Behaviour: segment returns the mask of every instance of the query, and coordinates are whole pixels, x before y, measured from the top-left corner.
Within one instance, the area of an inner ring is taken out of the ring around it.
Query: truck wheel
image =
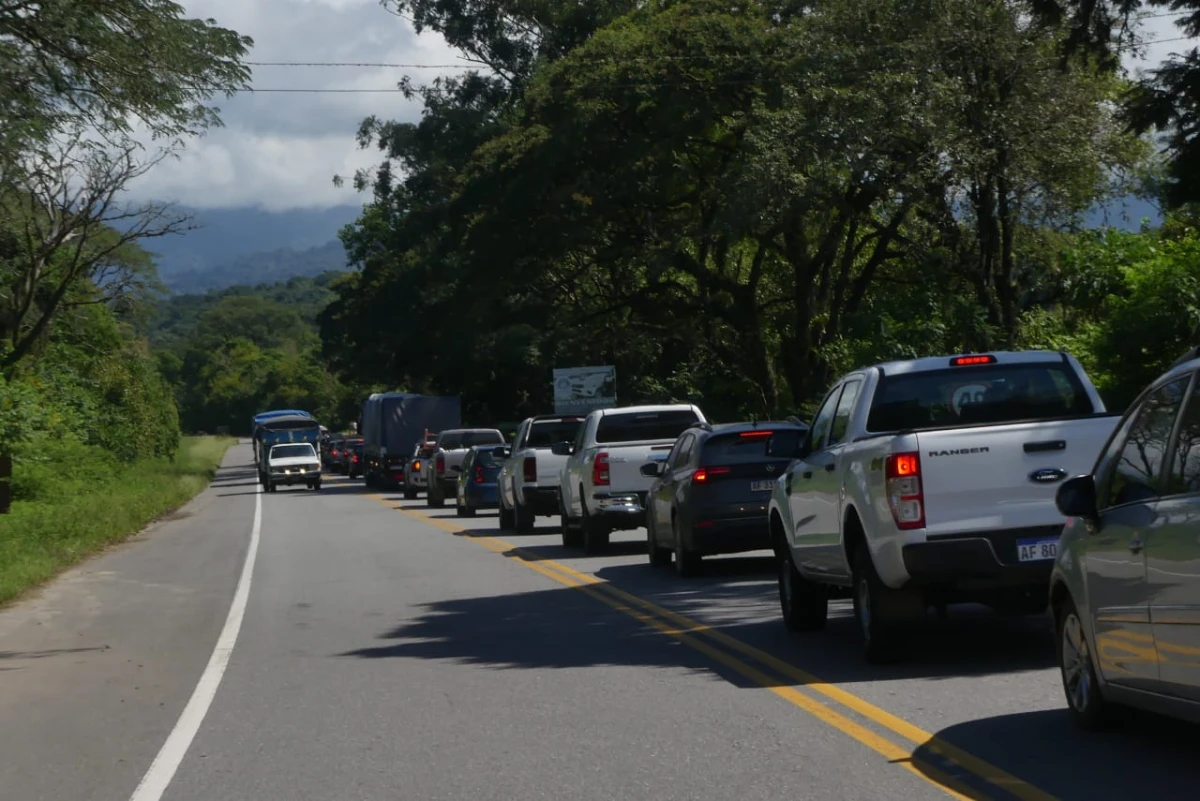
[[[375,486],[375,475],[372,471],[368,470],[365,475],[365,486],[369,489],[373,489]]]
[[[470,518],[476,516],[476,509],[472,507],[468,506],[462,506],[461,509],[461,516]]]
[[[408,500],[412,500],[416,499],[418,493],[416,489],[406,487],[403,492],[404,499]]]
[[[656,530],[652,516],[647,521],[647,546],[650,563],[652,567],[667,567],[671,562],[672,555],[670,550],[657,545]]]
[[[427,507],[436,508],[440,508],[444,506],[445,499],[440,490],[436,482],[432,482],[427,490]]]
[[[501,502],[498,512],[498,524],[501,530],[507,531],[512,529],[514,524],[512,520],[512,512],[504,506],[503,502]]]
[[[528,507],[523,506],[514,499],[514,507],[512,511],[513,527],[517,533],[529,533],[534,527],[534,516]]]
[[[318,491],[321,489],[321,481],[319,480],[315,482],[314,483],[312,487],[313,490]]]
[[[886,598],[892,591],[883,584],[875,569],[868,549],[863,545],[855,550],[853,572],[854,589],[853,610],[863,644],[863,654],[866,661],[875,664],[885,664],[895,662],[899,657],[900,638],[896,627],[887,620]]]
[[[602,528],[601,524],[591,518],[584,503],[582,507],[582,516],[580,524],[582,531],[582,542],[584,552],[590,555],[598,554],[605,550],[609,543],[610,532]]]
[[[828,599],[820,586],[802,576],[797,569],[786,544],[780,544],[776,559],[778,567],[778,587],[782,614],[785,625],[790,631],[810,631],[824,628],[827,620],[828,612]]]
[[[562,541],[563,548],[578,548],[583,545],[582,538],[582,533],[574,524],[566,510],[563,502],[560,496],[559,504],[560,506],[560,518]]]

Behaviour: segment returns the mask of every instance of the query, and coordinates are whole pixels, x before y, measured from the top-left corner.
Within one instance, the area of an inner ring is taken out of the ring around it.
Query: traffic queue
[[[563,547],[602,554],[615,531],[644,531],[649,566],[697,577],[711,556],[764,550],[775,557],[781,618],[788,629],[800,633],[824,628],[832,600],[849,599],[864,658],[877,665],[904,658],[906,631],[957,604],[984,604],[1003,616],[1051,616],[1065,695],[1074,719],[1087,729],[1100,726],[1113,705],[1136,706],[1200,721],[1200,526],[1200,404],[1200,349],[1188,353],[1123,412],[1109,412],[1080,362],[1065,352],[1033,351],[948,355],[876,364],[851,371],[835,380],[810,420],[713,422],[696,404],[606,405],[579,413],[549,413],[522,420],[511,442],[496,428],[462,427],[457,399],[384,392],[367,400],[362,421],[362,473],[371,488],[397,488],[409,501],[423,494],[430,508],[453,502],[459,517],[495,509],[503,530],[529,534],[543,517],[556,521]]]

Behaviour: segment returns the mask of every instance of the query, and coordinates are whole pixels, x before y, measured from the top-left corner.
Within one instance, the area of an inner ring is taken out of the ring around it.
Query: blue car
[[[473,517],[479,509],[499,509],[498,477],[503,462],[509,454],[510,446],[484,445],[470,447],[464,458],[457,482],[456,505],[456,514],[460,517]]]

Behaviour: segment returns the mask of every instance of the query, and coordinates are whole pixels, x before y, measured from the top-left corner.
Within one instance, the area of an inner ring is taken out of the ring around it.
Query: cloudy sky
[[[350,173],[375,162],[375,152],[358,150],[353,136],[360,121],[371,113],[387,119],[416,120],[420,108],[393,91],[328,93],[255,91],[220,101],[225,127],[189,144],[181,159],[161,164],[132,188],[138,198],[174,201],[201,209],[258,206],[270,211],[361,203],[362,199],[351,187],[334,188],[331,176]],[[416,35],[410,24],[386,11],[377,0],[181,0],[191,16],[210,18],[255,40],[249,62],[342,62],[435,65],[466,64],[437,34]],[[392,90],[406,73],[422,84],[442,73],[459,73],[458,68],[298,67],[253,66],[254,90],[287,89]],[[1180,36],[1167,15],[1147,20],[1147,35],[1162,41]],[[1167,42],[1151,46],[1147,61],[1155,63],[1167,53],[1184,49],[1188,42]]]

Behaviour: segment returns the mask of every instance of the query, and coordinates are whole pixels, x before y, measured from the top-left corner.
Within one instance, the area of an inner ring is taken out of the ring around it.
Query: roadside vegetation
[[[131,463],[123,462],[105,449],[73,442],[42,442],[36,450],[23,447],[15,480],[18,497],[9,515],[0,515],[0,604],[4,604],[80,560],[140,530],[149,523],[185,504],[209,483],[234,439],[225,437],[184,437],[174,457],[145,458]]]

